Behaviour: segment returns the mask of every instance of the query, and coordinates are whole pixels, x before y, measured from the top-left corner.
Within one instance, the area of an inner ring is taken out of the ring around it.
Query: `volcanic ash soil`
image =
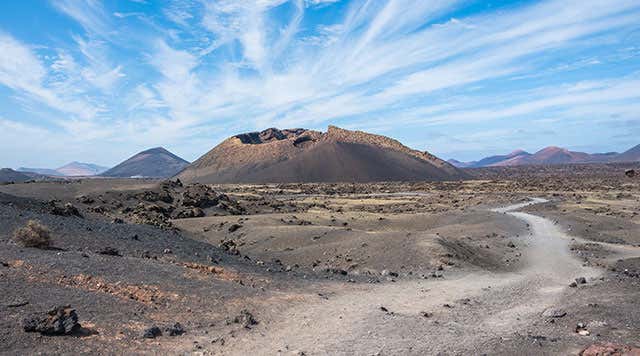
[[[519,171],[480,171],[483,179],[447,182],[340,184],[202,185],[173,181],[105,179],[10,184],[0,187],[0,309],[0,354],[140,353],[265,354],[580,354],[637,354],[640,341],[637,325],[640,320],[640,181],[615,168],[571,175],[563,168],[536,173],[525,167]],[[13,235],[31,221],[37,222],[48,232],[48,244],[25,248]],[[513,210],[493,209],[518,204]],[[528,205],[532,198],[545,198]]]

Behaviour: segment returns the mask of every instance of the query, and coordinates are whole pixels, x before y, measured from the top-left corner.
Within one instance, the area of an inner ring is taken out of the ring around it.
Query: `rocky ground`
[[[2,354],[140,353],[263,354],[357,354],[361,355],[430,354],[608,354],[639,353],[640,339],[640,178],[624,175],[631,165],[584,166],[576,167],[469,170],[477,180],[427,183],[222,185],[190,185],[175,181],[105,179],[9,184],[0,187],[0,348]],[[34,219],[50,230],[49,247],[25,247],[14,240],[14,232]],[[527,205],[533,197],[545,199]],[[509,209],[494,209],[516,204]]]

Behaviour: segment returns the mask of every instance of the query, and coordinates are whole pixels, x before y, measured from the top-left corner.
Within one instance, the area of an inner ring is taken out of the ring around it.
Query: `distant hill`
[[[36,168],[31,168],[21,167],[17,170],[21,172],[26,172],[55,177],[61,176],[62,177],[66,176],[70,177],[75,176],[93,176],[101,173],[107,170],[109,168],[89,163],[76,162],[74,161],[56,169]]]
[[[272,128],[259,132],[246,133],[230,137],[194,162],[177,176],[182,180],[188,182],[213,183],[259,183],[282,182],[352,182],[426,180],[448,180],[465,178],[467,175],[450,164],[428,153],[411,149],[392,139],[359,131],[350,131],[331,126],[326,133],[304,129],[281,129]]]
[[[571,164],[578,163],[601,163],[624,162],[631,162],[640,161],[640,145],[638,145],[622,153],[611,152],[590,154],[588,153],[571,151],[565,148],[552,146],[544,148],[533,155],[521,150],[515,151],[507,155],[500,155],[487,157],[478,161],[468,162],[461,162],[453,159],[448,160],[458,167],[471,168],[481,167],[500,166],[537,165]]]
[[[456,162],[452,162],[456,167],[467,168],[485,167],[488,166],[498,165],[503,162],[515,159],[523,159],[527,157],[531,156],[531,154],[525,151],[521,150],[516,150],[506,155],[502,155],[490,156],[482,159],[478,161],[466,162],[462,162],[454,160],[449,160],[449,162],[454,161]]]
[[[104,167],[97,165],[89,163],[75,162],[70,163],[55,170],[66,176],[90,176],[97,175],[107,170],[109,167]]]
[[[62,176],[62,174],[56,170],[54,169],[38,168],[18,167],[17,171],[25,173],[32,173],[44,175],[49,176]]]
[[[162,147],[158,147],[143,151],[133,156],[114,167],[100,174],[100,176],[107,177],[142,177],[167,178],[175,175],[188,165],[189,162],[175,155]]]
[[[446,161],[457,168],[467,168],[476,163],[475,161],[471,162],[462,162],[455,159],[450,159]]]
[[[612,162],[635,162],[640,161],[640,144],[639,144],[624,152],[614,156],[614,157],[610,158],[611,163]]]
[[[0,183],[14,182],[16,183],[28,181],[33,179],[32,177],[24,173],[15,171],[15,170],[8,168],[2,168],[0,171]]]

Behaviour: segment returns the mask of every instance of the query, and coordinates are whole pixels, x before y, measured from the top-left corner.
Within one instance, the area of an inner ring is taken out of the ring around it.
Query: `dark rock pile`
[[[171,219],[195,218],[210,215],[240,215],[245,213],[245,209],[236,201],[225,194],[218,193],[210,187],[202,184],[194,184],[184,185],[178,180],[173,181],[169,180],[161,183],[154,188],[127,193],[117,192],[111,192],[95,197],[82,196],[78,200],[81,204],[90,205],[87,210],[96,213],[109,216],[122,222],[127,221],[138,224],[153,225],[165,229],[172,229]],[[75,207],[71,206],[69,209],[61,212],[67,214],[73,213]],[[96,202],[102,203],[99,205],[92,205]]]
[[[67,203],[61,206],[55,201],[49,201],[50,209],[50,213],[54,215],[63,216],[75,216],[80,217],[82,216],[79,211],[75,206],[70,203]]]
[[[162,329],[155,325],[145,330],[142,336],[145,338],[152,339],[163,335],[170,336],[180,336],[186,332],[180,323],[177,322],[166,326]]]
[[[43,315],[39,314],[34,315],[23,320],[23,328],[25,332],[38,332],[43,335],[69,335],[79,330],[81,326],[78,322],[78,317],[75,310],[68,305],[64,306],[55,307]]]
[[[253,326],[258,324],[258,321],[254,318],[253,314],[248,311],[249,310],[244,309],[236,316],[231,320],[232,323],[239,324],[243,327],[249,329]]]

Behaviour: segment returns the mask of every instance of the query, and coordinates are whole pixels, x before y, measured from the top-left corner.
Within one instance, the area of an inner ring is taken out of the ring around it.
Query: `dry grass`
[[[15,229],[13,236],[14,240],[20,244],[25,247],[48,248],[50,245],[50,230],[39,222],[34,220],[29,220],[25,226],[21,228]]]

